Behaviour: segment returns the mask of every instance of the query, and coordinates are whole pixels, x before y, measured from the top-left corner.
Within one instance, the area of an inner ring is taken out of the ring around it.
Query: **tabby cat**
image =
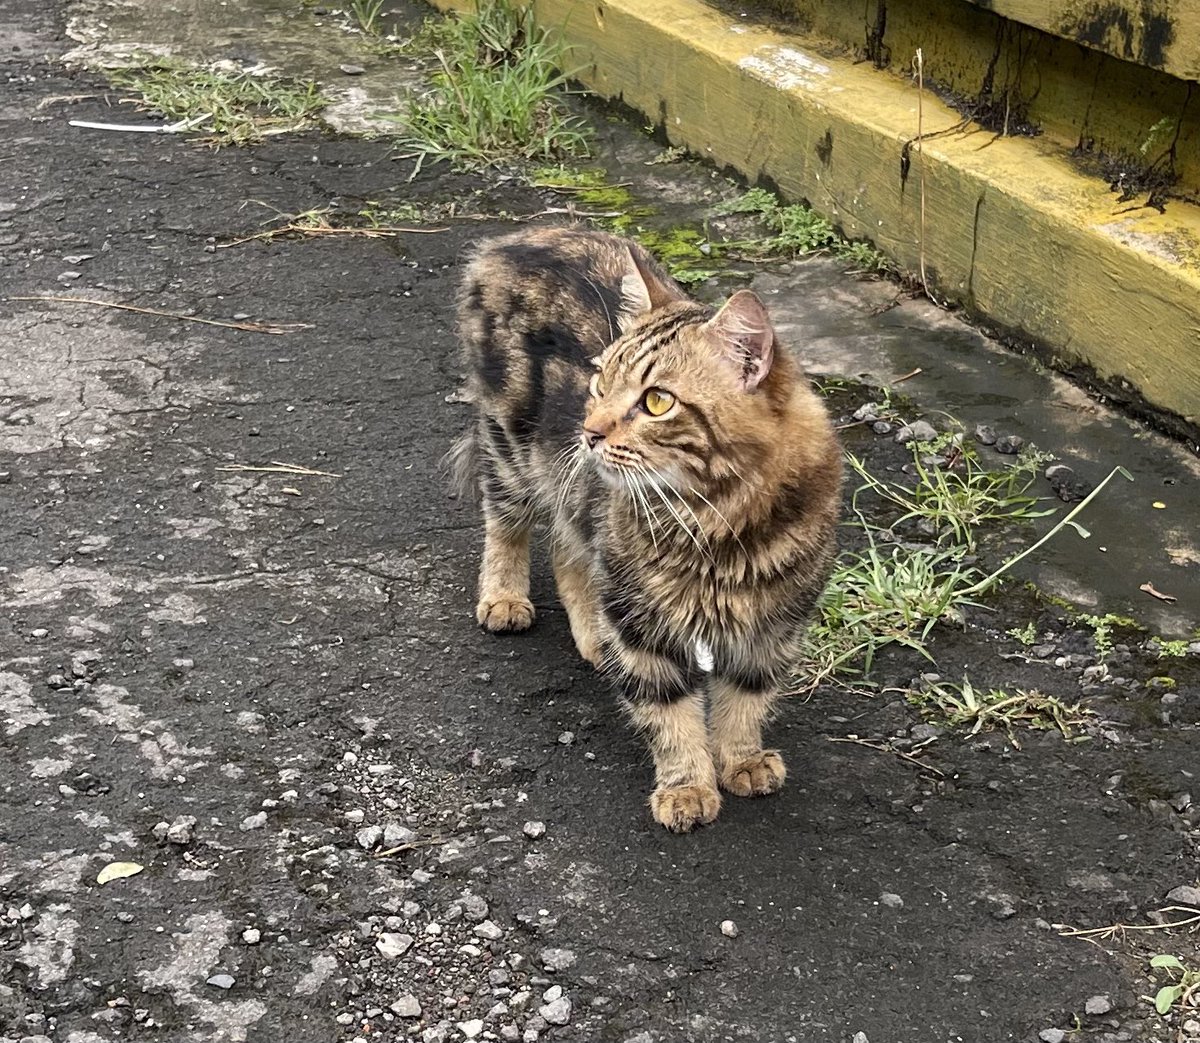
[[[465,272],[459,314],[468,392],[478,416],[457,450],[460,471],[478,477],[485,531],[476,618],[492,632],[523,631],[535,620],[529,593],[530,530],[541,521],[551,528],[554,576],[579,654],[617,682],[634,723],[648,736],[657,775],[649,806],[656,821],[679,833],[715,819],[721,803],[718,786],[740,797],[773,793],[785,782],[785,765],[778,751],[762,749],[762,726],[799,653],[805,622],[829,575],[840,495],[841,455],[825,409],[791,355],[779,345],[761,300],[749,290],[738,291],[719,310],[694,302],[637,243],[594,231],[555,228],[525,231],[485,242]],[[711,671],[697,664],[698,642],[710,650]]]

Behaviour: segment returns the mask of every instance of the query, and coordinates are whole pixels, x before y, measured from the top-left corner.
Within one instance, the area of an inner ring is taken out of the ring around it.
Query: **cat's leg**
[[[583,550],[573,545],[573,535],[560,531],[556,535],[552,556],[554,574],[559,597],[567,613],[571,632],[580,656],[599,670],[603,659],[603,633],[600,609],[589,559]]]
[[[485,542],[479,582],[479,596],[476,612],[477,621],[486,629],[494,632],[526,630],[532,625],[535,613],[533,605],[529,598],[529,556],[531,525],[517,525],[491,512],[485,500]]]
[[[779,791],[786,777],[786,767],[778,750],[762,749],[762,729],[778,697],[778,689],[773,676],[756,670],[721,670],[719,666],[712,679],[709,727],[710,744],[720,786],[735,795],[744,797],[765,795]]]
[[[630,715],[636,727],[646,736],[655,764],[655,788],[648,802],[654,819],[673,832],[685,832],[714,820],[719,812],[720,800],[712,757],[708,747],[702,676],[686,659],[676,660],[614,638],[604,665],[619,676]]]

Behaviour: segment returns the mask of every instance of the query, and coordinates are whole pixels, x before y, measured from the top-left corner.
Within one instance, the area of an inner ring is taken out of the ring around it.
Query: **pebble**
[[[476,925],[472,932],[479,937],[492,941],[501,939],[504,933],[502,929],[491,920],[485,920]]]
[[[335,1022],[340,1025],[345,1026],[349,1026],[353,1024],[355,1020],[354,1014],[347,1012],[339,1013],[335,1018]]]
[[[235,983],[235,979],[228,974],[221,973],[212,976],[207,979],[207,983],[221,989],[226,990],[232,988]]]
[[[468,1021],[458,1023],[457,1026],[460,1032],[468,1039],[473,1039],[483,1031],[484,1023],[482,1019],[473,1019]]]
[[[338,67],[342,73],[349,76],[355,76],[362,75],[365,71],[364,67],[352,64],[342,64]]]
[[[1110,998],[1106,995],[1094,995],[1087,1000],[1085,1004],[1085,1012],[1090,1015],[1102,1015],[1111,1011],[1112,1007]]]
[[[563,988],[559,985],[554,985],[545,990],[542,996],[543,1002],[547,1003],[554,1002],[563,996]]]
[[[397,823],[388,823],[383,830],[383,843],[389,848],[414,842],[417,838],[417,834],[412,829]]]
[[[345,812],[343,818],[350,824],[357,825],[362,823],[365,818],[365,812],[360,809],[353,809]]]
[[[240,831],[248,831],[260,828],[266,825],[268,817],[266,811],[261,811],[242,820],[239,827]]]
[[[1180,904],[1200,909],[1200,887],[1181,885],[1171,890],[1166,897],[1169,902]]]
[[[544,948],[539,954],[539,958],[543,966],[547,971],[554,972],[565,971],[576,964],[576,955],[572,950],[559,948]]]
[[[896,909],[903,908],[904,904],[902,897],[896,894],[885,892],[880,895],[879,903],[889,908]]]
[[[893,425],[889,422],[884,420],[877,420],[872,425],[872,429],[875,434],[883,436],[892,433],[894,429]]]
[[[526,821],[522,828],[524,835],[531,839],[537,839],[543,836],[546,831],[546,826],[544,822],[540,821]]]
[[[35,638],[43,638],[49,635],[49,631],[45,628],[36,628],[30,631],[30,635]]]
[[[427,924],[424,930],[424,933],[432,937],[439,937],[443,932],[443,928],[438,922],[432,922]]]
[[[571,1007],[570,1000],[565,997],[561,997],[539,1007],[539,1013],[544,1020],[553,1025],[565,1025],[570,1021]]]
[[[488,971],[488,977],[489,983],[493,986],[504,986],[510,981],[511,977],[510,972],[503,968],[496,968]]]
[[[1005,435],[997,438],[995,445],[996,451],[1002,454],[1011,455],[1016,455],[1024,444],[1024,439],[1016,435]]]
[[[1066,1036],[1065,1031],[1057,1028],[1047,1028],[1039,1032],[1039,1039],[1044,1043],[1062,1043]]]
[[[975,440],[983,445],[994,445],[998,439],[995,430],[990,426],[981,424],[976,426],[974,433]]]
[[[575,739],[575,733],[571,731],[563,731],[558,737],[558,743],[564,745],[570,745],[574,743]]]
[[[856,1032],[852,1039],[852,1043],[870,1043],[865,1032],[861,1032]]]
[[[881,405],[874,403],[867,403],[857,408],[852,415],[852,419],[856,421],[872,421],[876,419],[883,408]]]
[[[739,929],[736,923],[732,920],[725,920],[720,923],[720,931],[725,937],[732,938],[738,937]]]
[[[464,916],[468,919],[476,922],[487,918],[489,911],[488,903],[481,897],[471,894],[465,894],[460,902]]]
[[[165,836],[167,840],[175,844],[184,845],[190,843],[193,838],[193,830],[197,821],[194,816],[186,815],[181,815],[176,817],[166,831]]]
[[[261,939],[261,933],[259,929],[255,928],[247,928],[242,933],[242,940],[248,945],[257,945]]]
[[[422,1014],[422,1008],[416,996],[410,993],[400,997],[390,1005],[391,1011],[399,1017],[412,1018],[419,1018]]]
[[[371,850],[377,846],[383,835],[383,828],[377,825],[372,825],[359,830],[355,833],[356,840],[359,846],[365,850]]]
[[[386,959],[395,959],[405,954],[413,944],[414,938],[407,934],[386,932],[380,934],[376,942],[376,948]]]

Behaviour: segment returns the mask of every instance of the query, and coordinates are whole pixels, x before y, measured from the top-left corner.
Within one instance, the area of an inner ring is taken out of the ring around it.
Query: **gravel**
[[[400,997],[390,1005],[390,1010],[399,1017],[410,1018],[419,1018],[422,1014],[422,1008],[416,996],[410,993]]]
[[[192,841],[197,820],[194,816],[186,815],[180,815],[175,818],[165,832],[166,839],[172,843],[180,845],[186,845]]]
[[[242,933],[242,939],[246,945],[258,945],[261,939],[261,933],[259,929],[255,928],[247,928]]]
[[[725,937],[732,938],[738,937],[739,929],[736,923],[732,920],[725,920],[720,923],[720,931]]]
[[[1166,897],[1169,902],[1189,906],[1200,909],[1200,887],[1181,885],[1171,890]]]
[[[474,922],[478,922],[487,918],[489,911],[488,903],[481,897],[471,894],[465,894],[459,903],[466,918]]]
[[[1085,1012],[1090,1015],[1102,1015],[1108,1013],[1112,1008],[1112,1004],[1110,998],[1106,995],[1094,995],[1087,1000],[1085,1004]]]
[[[405,844],[412,843],[418,839],[417,833],[411,829],[398,823],[389,823],[384,827],[382,836],[384,845],[389,848]]]
[[[531,839],[537,839],[543,836],[546,831],[546,826],[544,822],[540,821],[528,821],[523,824],[522,830],[525,836]]]
[[[405,954],[412,945],[414,940],[409,934],[385,932],[380,934],[376,942],[376,948],[386,959],[395,959]]]
[[[998,439],[995,430],[990,426],[981,424],[976,426],[974,434],[976,441],[983,445],[994,445]]]
[[[571,1003],[566,997],[561,997],[543,1005],[539,1009],[539,1013],[550,1025],[565,1025],[569,1022],[571,1013]]]
[[[472,1039],[481,1034],[484,1028],[484,1023],[482,1019],[472,1019],[468,1021],[458,1023],[457,1027],[462,1034],[468,1039]]]
[[[564,971],[575,965],[577,961],[576,955],[572,950],[559,948],[543,948],[539,954],[539,958],[543,966],[547,971],[554,972]]]
[[[1065,1031],[1057,1028],[1047,1028],[1039,1032],[1039,1039],[1044,1043],[1062,1043],[1066,1036]]]
[[[261,811],[253,815],[247,817],[241,821],[239,829],[244,832],[253,830],[264,827],[266,825],[268,817],[266,811]]]
[[[881,894],[879,900],[880,904],[892,909],[898,909],[903,908],[904,904],[902,897],[896,894],[886,892]]]
[[[235,983],[235,979],[231,975],[224,973],[220,973],[207,978],[207,984],[225,990],[232,988]]]
[[[358,830],[355,835],[357,844],[365,850],[372,850],[378,845],[383,836],[383,828],[377,825],[371,825]]]
[[[1016,455],[1024,444],[1024,439],[1016,435],[1004,435],[997,438],[995,445],[996,451],[1002,454],[1009,455]]]
[[[484,920],[476,925],[472,930],[475,935],[484,939],[493,941],[501,939],[504,935],[503,930],[491,920]]]

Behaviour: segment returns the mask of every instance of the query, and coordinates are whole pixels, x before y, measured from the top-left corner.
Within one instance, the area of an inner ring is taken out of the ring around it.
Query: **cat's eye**
[[[676,400],[672,394],[657,388],[651,388],[644,393],[642,400],[642,406],[647,413],[652,416],[662,416],[673,406]]]

